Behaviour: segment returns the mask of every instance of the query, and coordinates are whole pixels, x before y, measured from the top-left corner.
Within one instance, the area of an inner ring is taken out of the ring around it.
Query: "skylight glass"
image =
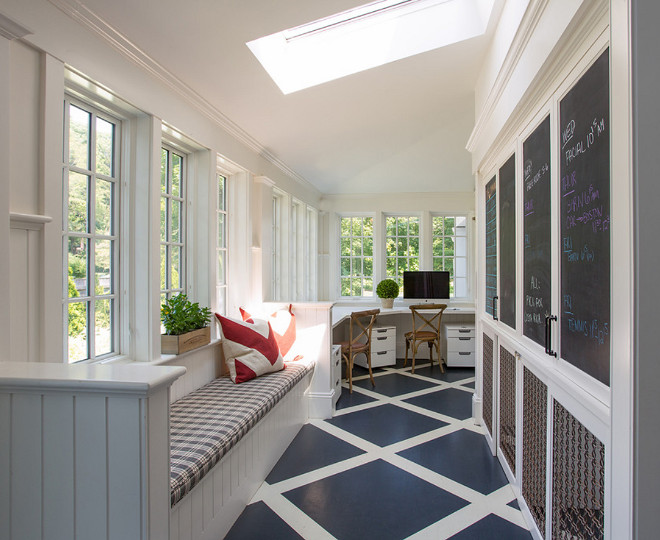
[[[494,0],[380,0],[356,8],[252,41],[246,44],[284,94],[290,93],[424,52],[482,35],[485,31],[492,11]]]

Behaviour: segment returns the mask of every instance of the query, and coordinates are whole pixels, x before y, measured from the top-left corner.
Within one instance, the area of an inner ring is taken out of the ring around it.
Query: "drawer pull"
[[[473,353],[469,352],[459,352],[459,355],[463,356],[464,355],[470,355]]]
[[[388,351],[379,351],[375,353],[378,355],[388,354],[387,353]]]
[[[461,333],[470,333],[471,331],[471,329],[459,329],[458,332]]]
[[[378,333],[385,333],[389,330],[385,329],[375,329],[375,332]]]
[[[472,339],[473,338],[467,337],[459,337],[458,339],[461,341],[468,341]]]
[[[375,339],[380,340],[385,340],[388,338],[386,337],[378,337]]]

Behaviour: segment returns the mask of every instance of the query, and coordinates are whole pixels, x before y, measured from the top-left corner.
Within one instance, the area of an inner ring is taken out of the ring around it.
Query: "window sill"
[[[218,346],[221,342],[220,338],[216,338],[211,340],[211,342],[207,344],[197,348],[177,355],[169,354],[162,354],[161,357],[150,362],[146,362],[146,364],[151,365],[167,365],[172,362],[181,360],[191,355],[197,354],[204,351],[209,350],[213,348]]]

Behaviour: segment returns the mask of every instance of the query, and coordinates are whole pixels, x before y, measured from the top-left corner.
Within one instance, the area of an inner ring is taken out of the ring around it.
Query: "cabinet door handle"
[[[551,321],[557,321],[557,316],[551,315],[546,315],[545,320],[545,353],[553,357],[557,357],[557,353],[552,350],[551,339],[551,334],[552,330]]]
[[[499,298],[498,296],[493,296],[492,301],[492,308],[493,320],[497,321],[498,319],[499,321],[497,314],[496,316],[497,310],[496,304]]]

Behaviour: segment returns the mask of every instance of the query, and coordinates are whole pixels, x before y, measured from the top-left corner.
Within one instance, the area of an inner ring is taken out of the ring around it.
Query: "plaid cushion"
[[[171,465],[170,469],[171,501],[172,507],[185,496],[231,448],[309,372],[313,369],[313,365],[287,364],[284,370],[262,376],[238,385],[234,384],[229,378],[218,378],[171,404],[170,415]]]

